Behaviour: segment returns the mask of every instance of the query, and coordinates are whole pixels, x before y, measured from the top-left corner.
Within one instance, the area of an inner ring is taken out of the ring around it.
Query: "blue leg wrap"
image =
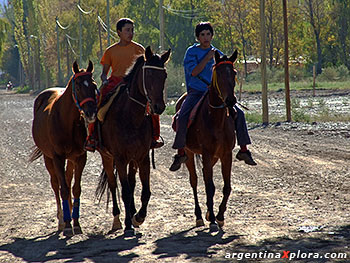
[[[70,209],[69,208],[68,200],[63,200],[62,205],[63,203],[63,210],[64,220],[65,222],[70,221],[71,221]]]
[[[79,218],[79,214],[80,200],[81,199],[77,198],[75,199],[74,200],[73,207],[72,218],[76,219]]]

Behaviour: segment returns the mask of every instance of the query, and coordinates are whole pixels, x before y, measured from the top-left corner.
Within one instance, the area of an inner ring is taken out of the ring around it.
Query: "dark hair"
[[[214,31],[212,25],[211,26],[210,22],[201,22],[197,24],[195,28],[195,34],[198,39],[200,32],[202,32],[204,30],[208,30],[210,31],[212,35],[214,35]]]
[[[128,18],[123,18],[119,19],[116,25],[117,30],[122,31],[122,29],[125,25],[126,24],[130,24],[134,25],[134,21]]]

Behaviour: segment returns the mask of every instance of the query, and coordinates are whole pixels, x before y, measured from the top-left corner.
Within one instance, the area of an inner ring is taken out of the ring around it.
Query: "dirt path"
[[[277,255],[284,256],[283,251],[292,251],[287,255],[296,257],[299,249],[299,259],[303,262],[350,262],[350,190],[349,167],[350,153],[349,128],[344,128],[341,133],[328,133],[320,129],[299,129],[297,124],[290,129],[282,126],[252,127],[250,133],[254,144],[251,149],[258,163],[255,168],[234,160],[232,175],[232,190],[227,209],[224,230],[217,233],[209,233],[208,225],[195,229],[194,204],[192,192],[185,167],[174,174],[168,171],[174,151],[170,148],[174,135],[170,127],[170,116],[162,116],[162,134],[167,144],[156,152],[156,170],[151,170],[151,189],[152,193],[147,220],[137,231],[136,238],[124,239],[122,231],[108,235],[112,221],[111,207],[107,212],[105,202],[98,204],[93,197],[101,167],[101,161],[98,153],[88,155],[88,162],[83,176],[80,220],[84,234],[67,239],[57,232],[56,205],[49,181],[49,176],[41,159],[29,165],[26,161],[33,145],[31,130],[33,97],[25,95],[11,95],[0,93],[0,118],[2,124],[0,130],[0,262],[212,262],[251,262],[246,253],[271,259],[260,259],[260,262],[281,262]],[[215,175],[216,194],[215,209],[221,200],[222,180],[217,165]],[[200,177],[199,194],[202,210],[206,212],[203,182]],[[139,206],[140,187],[137,180],[136,199]],[[345,256],[325,253],[347,253],[347,259],[334,259]]]

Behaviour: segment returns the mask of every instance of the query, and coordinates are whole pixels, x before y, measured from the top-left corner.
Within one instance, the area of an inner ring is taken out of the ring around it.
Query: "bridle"
[[[225,64],[229,64],[230,65],[233,67],[233,62],[229,61],[223,61],[214,65],[213,68],[212,83],[213,87],[217,90],[219,98],[221,99],[223,103],[221,105],[217,106],[211,105],[209,102],[209,106],[216,109],[221,109],[227,107],[226,103],[225,102],[218,84],[217,74],[216,73],[216,68],[221,65]]]
[[[79,77],[83,76],[88,75],[92,77],[92,73],[90,72],[80,72],[75,74],[74,73],[72,80],[72,94],[73,100],[79,111],[81,115],[84,115],[84,111],[83,111],[82,107],[85,103],[90,102],[90,101],[95,103],[95,105],[97,100],[96,96],[93,98],[89,97],[84,99],[80,102],[78,101],[75,86],[75,80]],[[97,88],[94,90],[96,90],[97,96],[99,96],[99,92]]]
[[[143,107],[147,109],[148,107],[147,106],[151,103],[151,99],[149,98],[147,89],[146,88],[145,77],[145,73],[146,69],[156,70],[160,70],[164,71],[167,69],[163,67],[154,66],[150,65],[146,65],[146,63],[144,63],[144,64],[142,67],[143,86],[143,88],[144,94],[147,100],[147,103],[145,104],[130,96],[129,92],[127,89],[129,99],[137,103]]]

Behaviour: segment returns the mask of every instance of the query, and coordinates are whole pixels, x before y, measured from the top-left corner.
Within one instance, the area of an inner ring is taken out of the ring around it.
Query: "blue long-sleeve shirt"
[[[222,52],[211,45],[211,47],[207,49],[203,49],[199,47],[199,44],[195,44],[188,48],[185,54],[183,65],[184,65],[185,77],[187,89],[188,92],[191,88],[192,89],[204,92],[208,89],[206,83],[198,78],[199,77],[192,76],[192,72],[197,65],[198,65],[211,49],[216,49],[222,56],[223,54]],[[208,83],[212,82],[211,81],[212,75],[212,69],[215,62],[213,58],[206,64],[204,69],[198,75]]]

